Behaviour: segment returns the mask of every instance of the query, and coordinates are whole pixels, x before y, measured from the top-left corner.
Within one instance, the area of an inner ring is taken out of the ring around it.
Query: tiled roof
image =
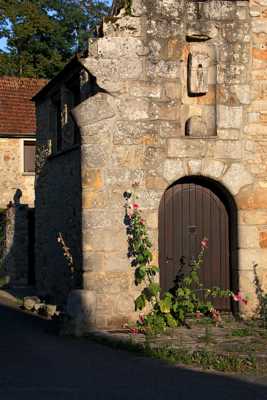
[[[31,134],[36,132],[35,104],[30,100],[47,82],[46,80],[42,79],[22,78],[12,77],[0,77],[0,133],[9,134]]]

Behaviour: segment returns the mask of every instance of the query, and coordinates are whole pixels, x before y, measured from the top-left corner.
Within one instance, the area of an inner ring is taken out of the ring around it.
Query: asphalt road
[[[218,375],[199,372],[170,366],[159,361],[134,355],[125,351],[116,350],[97,344],[86,339],[79,339],[57,336],[49,331],[48,326],[49,322],[0,304],[0,400],[62,400],[121,400],[137,400],[142,399],[165,400],[189,400],[193,399],[214,400],[267,400],[267,386]]]

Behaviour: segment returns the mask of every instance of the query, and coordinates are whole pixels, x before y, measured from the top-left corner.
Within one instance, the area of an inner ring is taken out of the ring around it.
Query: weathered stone
[[[256,226],[251,226],[242,225],[239,229],[239,248],[244,249],[256,248],[256,249],[260,247],[259,244],[259,232]]]
[[[240,210],[239,213],[239,222],[240,224],[253,225],[267,225],[267,210],[263,210],[259,209],[260,210]]]
[[[188,175],[198,175],[202,173],[202,160],[193,159],[189,161],[188,162]]]
[[[41,303],[41,301],[38,297],[34,296],[28,296],[23,298],[23,307],[27,310],[31,311],[35,309],[35,305]]]
[[[251,175],[245,168],[242,164],[234,163],[233,163],[227,171],[223,177],[222,181],[224,184],[230,191],[233,195],[235,195],[239,192],[242,187],[249,185],[253,182],[253,178]]]
[[[104,182],[102,171],[99,169],[94,169],[90,168],[83,171],[82,182],[82,186],[90,188],[90,190],[100,190],[103,188]]]
[[[180,139],[168,139],[168,156],[171,157],[188,157],[193,158],[201,156],[204,156],[205,152],[205,141],[200,139],[198,143],[194,139],[192,140],[186,139],[188,140]]]
[[[163,175],[164,177],[169,183],[174,182],[186,174],[184,170],[182,161],[178,160],[173,160],[169,159],[164,162],[163,171]]]
[[[102,120],[112,118],[115,113],[108,101],[107,94],[98,94],[89,98],[74,109],[72,111],[77,123],[79,127],[93,124]]]
[[[237,196],[236,199],[237,204],[240,209],[267,209],[267,187],[262,187],[259,185],[255,186],[249,185],[241,190]]]
[[[220,178],[223,174],[225,170],[226,167],[224,163],[220,161],[212,160],[207,159],[207,160],[204,161],[203,174],[203,175],[208,176],[209,176],[216,179]]]
[[[218,108],[218,119],[217,121],[219,130],[220,129],[227,129],[231,128],[236,129],[240,129],[242,125],[242,108],[240,107],[229,107],[220,105]]]
[[[95,329],[96,315],[96,297],[94,291],[84,290],[76,290],[71,292],[68,298],[67,309],[67,313],[73,321],[73,333],[78,336],[80,336],[92,329],[93,330]]]
[[[263,248],[267,248],[267,231],[262,231],[261,233],[260,231],[259,244],[262,249]]]

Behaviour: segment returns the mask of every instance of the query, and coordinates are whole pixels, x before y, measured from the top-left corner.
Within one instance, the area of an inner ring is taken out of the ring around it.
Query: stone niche
[[[196,137],[205,137],[216,136],[216,87],[217,79],[216,75],[217,63],[216,51],[211,39],[205,35],[196,34],[187,35],[184,50],[184,72],[183,80],[185,83],[183,89],[183,96],[182,100],[184,112],[182,122],[185,136]]]

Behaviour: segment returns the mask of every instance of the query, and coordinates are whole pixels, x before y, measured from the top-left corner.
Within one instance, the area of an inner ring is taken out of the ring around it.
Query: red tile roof
[[[9,134],[32,134],[36,132],[35,104],[30,100],[47,82],[46,80],[42,79],[22,78],[12,77],[0,77],[0,133]]]

